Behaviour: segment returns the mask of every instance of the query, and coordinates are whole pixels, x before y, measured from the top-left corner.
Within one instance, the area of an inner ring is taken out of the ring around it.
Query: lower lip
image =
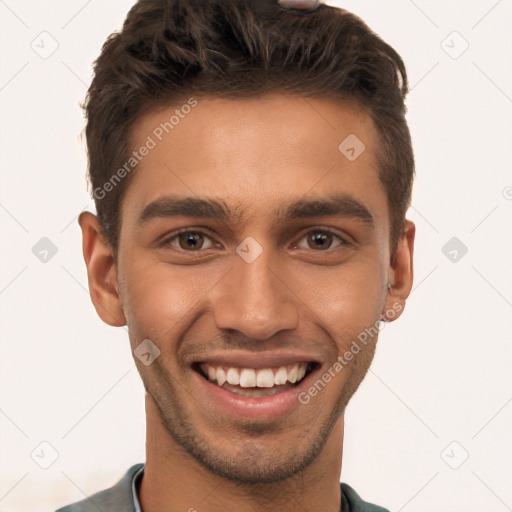
[[[206,401],[211,404],[216,408],[223,410],[232,415],[242,416],[247,418],[272,419],[280,417],[289,414],[302,405],[298,399],[298,395],[307,389],[311,378],[316,374],[319,369],[318,364],[298,385],[285,391],[272,395],[260,397],[251,397],[239,395],[225,389],[209,381],[196,371],[192,370],[198,383],[202,390],[201,395],[205,397]]]

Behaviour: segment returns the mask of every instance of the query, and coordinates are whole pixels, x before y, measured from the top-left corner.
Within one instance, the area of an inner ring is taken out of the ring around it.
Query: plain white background
[[[346,0],[329,2],[357,13],[405,59],[412,90],[407,101],[418,172],[409,217],[416,223],[415,284],[402,318],[382,329],[374,364],[347,408],[342,477],[365,499],[396,511],[504,512],[512,509],[512,341],[510,331],[512,316],[512,65],[511,0],[446,1],[432,0]],[[50,1],[0,0],[2,54],[0,83],[1,173],[0,378],[0,511],[49,511],[113,485],[132,464],[144,461],[145,428],[142,384],[131,356],[126,330],[105,326],[96,315],[88,295],[77,216],[83,208],[94,210],[85,183],[86,158],[77,137],[85,124],[79,107],[91,78],[91,64],[108,34],[119,28],[133,0],[56,0]],[[58,252],[43,263],[32,250],[44,236],[51,240]],[[46,51],[59,44],[53,55],[42,58],[41,37]],[[442,249],[455,236],[459,245]],[[462,257],[461,242],[468,248]]]

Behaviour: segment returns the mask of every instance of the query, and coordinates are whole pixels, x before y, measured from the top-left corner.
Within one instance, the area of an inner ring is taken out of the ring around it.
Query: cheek
[[[381,274],[376,264],[358,264],[342,266],[315,273],[303,274],[300,278],[300,287],[298,295],[309,307],[315,314],[314,322],[321,322],[324,327],[328,329],[333,338],[345,344],[358,335],[364,328],[375,324],[379,319],[385,299]]]
[[[176,328],[177,324],[182,321],[186,321],[187,315],[193,313],[194,308],[204,295],[205,282],[193,277],[188,273],[173,270],[167,265],[157,263],[138,268],[134,267],[127,272],[125,280],[125,287],[126,293],[129,298],[128,305],[130,321],[137,330],[144,330],[144,335],[148,337],[152,335],[156,338]]]

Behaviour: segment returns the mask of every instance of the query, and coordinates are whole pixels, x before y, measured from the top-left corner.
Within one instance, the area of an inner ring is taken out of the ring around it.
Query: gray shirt
[[[118,482],[110,488],[96,493],[85,499],[58,509],[56,512],[98,512],[99,509],[102,512],[142,512],[138,496],[139,488],[142,478],[144,470],[144,463],[140,463],[132,466]],[[379,506],[363,501],[353,488],[341,481],[340,485],[342,502],[340,512],[389,512],[388,510]]]

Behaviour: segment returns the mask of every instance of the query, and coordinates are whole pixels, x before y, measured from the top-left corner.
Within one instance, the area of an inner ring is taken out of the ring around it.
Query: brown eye
[[[340,246],[341,245],[346,245],[347,243],[344,239],[332,233],[325,231],[316,230],[309,233],[300,240],[306,239],[307,248],[301,245],[300,241],[297,247],[304,249],[312,249],[316,251],[322,251]],[[333,247],[333,240],[336,244],[336,239],[339,241],[335,247]]]
[[[194,250],[198,250],[202,248],[204,241],[204,237],[199,233],[189,232],[178,235],[179,244],[182,249],[186,250],[190,249]]]
[[[197,251],[201,249],[210,249],[213,245],[211,239],[203,233],[195,231],[184,231],[164,241],[161,245],[161,247],[168,247],[168,246],[188,252]],[[177,241],[178,247],[176,244]]]

